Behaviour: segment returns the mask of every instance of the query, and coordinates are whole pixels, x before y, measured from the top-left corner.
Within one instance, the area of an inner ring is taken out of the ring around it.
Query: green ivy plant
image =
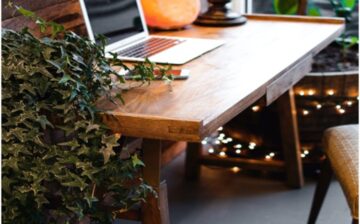
[[[357,0],[330,0],[332,6],[335,13],[337,17],[343,17],[346,21],[347,25],[348,24],[352,22],[352,14],[354,10],[357,3]],[[342,48],[342,54],[345,55],[349,49],[356,45],[358,45],[359,41],[359,40],[358,36],[350,35],[343,34],[341,37],[336,40],[336,41]]]
[[[330,0],[330,2],[333,7],[336,16],[345,18],[347,22],[350,22],[352,19],[352,12],[354,11],[357,1],[358,0]]]
[[[112,89],[125,81],[112,66],[117,66],[129,71],[142,83],[150,82],[153,78],[153,71],[158,66],[148,61],[137,64],[132,68],[128,68],[114,55],[109,59],[105,58],[104,41],[99,45],[70,31],[64,31],[63,27],[57,24],[39,19],[35,14],[22,8],[18,8],[22,14],[31,18],[39,25],[41,30],[52,30],[52,37],[36,38],[26,28],[19,32],[3,29],[2,35],[2,223],[25,223],[29,224],[54,223],[112,223],[115,214],[113,209],[124,211],[145,200],[148,194],[154,193],[151,187],[146,185],[139,174],[144,165],[135,153],[124,160],[119,155],[127,150],[118,147],[119,136],[111,132],[102,122],[99,109],[95,105],[99,97],[107,96],[115,102],[115,98],[109,94]],[[162,74],[166,74],[166,68],[161,68]],[[118,77],[116,82],[111,76]],[[121,98],[121,91],[116,97]]]

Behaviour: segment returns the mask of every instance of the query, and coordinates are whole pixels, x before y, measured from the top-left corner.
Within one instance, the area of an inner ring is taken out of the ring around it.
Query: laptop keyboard
[[[163,38],[153,37],[124,49],[117,52],[119,56],[137,58],[146,58],[165,50],[169,48],[184,42],[186,40],[173,39]]]

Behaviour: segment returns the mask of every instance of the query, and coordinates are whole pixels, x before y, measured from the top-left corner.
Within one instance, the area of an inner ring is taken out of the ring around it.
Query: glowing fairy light
[[[233,140],[233,139],[229,137],[229,138],[226,139],[227,142],[232,142]]]
[[[332,96],[336,93],[335,92],[333,89],[331,89],[327,91],[327,95]]]
[[[222,157],[226,157],[226,153],[223,151],[219,153],[219,156]]]
[[[236,149],[238,149],[242,148],[242,145],[241,144],[236,144],[238,145],[234,145],[235,150]]]
[[[266,160],[270,160],[271,158],[271,156],[270,155],[266,155],[265,158]]]
[[[215,144],[220,145],[221,143],[218,139],[217,141],[216,139]]]
[[[237,173],[240,171],[240,168],[236,166],[231,168],[232,172]]]
[[[236,154],[240,154],[241,152],[241,150],[240,149],[236,149],[235,152]]]
[[[273,153],[272,151],[269,155],[270,157],[274,157],[275,155],[274,151]]]
[[[309,151],[308,150],[304,150],[304,154],[307,155],[309,154]]]
[[[305,116],[309,115],[310,112],[308,110],[304,110],[303,109],[302,114]]]
[[[337,110],[341,109],[341,105],[336,105],[336,109],[339,109]]]
[[[309,91],[308,89],[308,94],[309,96],[313,96],[315,94],[315,90],[311,89]]]
[[[346,112],[345,109],[342,108],[338,110],[340,114],[344,114]]]
[[[256,145],[256,143],[252,142],[250,142],[248,148],[251,150],[255,149]]]
[[[305,158],[306,156],[303,152],[301,155],[301,158]]]
[[[211,154],[212,154],[216,151],[212,148],[211,148],[207,150],[209,151],[208,152]]]
[[[352,107],[353,103],[352,101],[348,101],[347,100],[346,105],[350,107],[351,105]]]
[[[301,90],[300,92],[299,90],[299,95],[302,96],[306,95],[305,94],[305,91]]]
[[[322,108],[322,105],[321,104],[317,104],[316,107],[318,110]]]
[[[260,106],[256,105],[257,106],[254,106],[251,108],[253,112],[258,112],[260,110]]]
[[[206,145],[207,143],[207,141],[206,140],[202,140],[201,143],[202,145]]]
[[[223,127],[220,127],[216,130],[221,131],[223,130]]]

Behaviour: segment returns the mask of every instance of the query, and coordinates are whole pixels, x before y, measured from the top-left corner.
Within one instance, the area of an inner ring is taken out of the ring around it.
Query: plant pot
[[[344,61],[330,51],[339,47],[335,42],[314,58],[315,62],[316,71],[311,72],[294,87],[295,94],[298,113],[300,139],[302,143],[312,145],[316,148],[321,148],[321,142],[323,131],[327,128],[338,125],[354,123],[358,123],[358,76],[359,74],[357,62],[358,58],[357,54],[358,46],[354,46],[355,55],[349,56],[354,58],[355,65],[347,65],[351,70],[343,71],[336,69],[344,65],[338,65],[328,71],[320,71],[317,59],[323,60],[321,53],[327,53],[332,59],[344,64]],[[330,61],[328,64],[335,64]],[[307,111],[308,115],[303,112]],[[337,51],[341,51],[340,47]]]

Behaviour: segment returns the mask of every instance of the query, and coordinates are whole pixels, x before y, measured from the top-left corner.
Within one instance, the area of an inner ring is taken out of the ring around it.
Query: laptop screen
[[[136,0],[84,0],[88,16],[93,33],[95,37],[100,34],[107,37],[107,44],[110,44],[126,38],[143,32],[144,30],[142,24],[139,10],[137,6]]]

